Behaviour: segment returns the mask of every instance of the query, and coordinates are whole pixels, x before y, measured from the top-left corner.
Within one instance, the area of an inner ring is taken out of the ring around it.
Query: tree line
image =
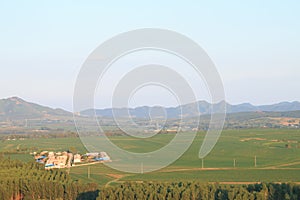
[[[137,200],[141,199],[148,200],[162,200],[166,199],[173,200],[177,200],[182,199],[187,200],[191,199],[192,200],[300,200],[300,186],[295,184],[277,184],[273,183],[265,184],[233,185],[205,184],[198,182],[189,182],[167,183],[152,182],[144,183],[129,182],[123,184],[111,187],[102,188],[99,193],[97,200],[107,199],[110,200],[118,199],[123,200]]]
[[[113,200],[117,199],[124,200],[159,200],[168,199],[177,200],[181,199],[202,200],[300,200],[300,185],[289,183],[268,183],[240,185],[205,184],[197,181],[191,182],[127,182],[113,186],[105,187],[100,187],[94,183],[84,183],[79,180],[73,180],[66,171],[57,169],[49,170],[45,170],[43,165],[33,162],[24,162],[4,158],[0,158],[0,200],[39,200],[43,199],[52,200],[100,200],[104,199]]]
[[[60,170],[45,170],[43,165],[34,162],[30,162],[26,163],[16,160],[12,160],[8,159],[0,158],[0,200],[36,200],[40,199],[55,200],[74,200],[95,199],[98,195],[98,191],[99,186],[94,183],[85,184],[79,181],[75,181],[71,179],[67,172]]]

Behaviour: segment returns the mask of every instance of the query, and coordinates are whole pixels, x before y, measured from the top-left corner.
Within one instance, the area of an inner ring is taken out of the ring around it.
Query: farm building
[[[107,154],[106,152],[101,152],[97,155],[99,156],[94,157],[94,160],[97,161],[109,161],[110,159],[110,158]]]
[[[73,155],[69,153],[65,152],[61,153],[63,154],[57,155],[53,154],[49,154],[45,166],[46,169],[55,168],[63,168],[71,166],[70,161],[73,157]]]
[[[106,152],[100,152],[100,157],[103,158],[104,161],[106,161],[110,160],[110,158]]]
[[[85,155],[88,157],[94,157],[99,156],[99,153],[95,152],[91,152],[93,153],[86,153]]]
[[[80,163],[81,161],[81,155],[79,154],[75,154],[74,157],[74,163]]]

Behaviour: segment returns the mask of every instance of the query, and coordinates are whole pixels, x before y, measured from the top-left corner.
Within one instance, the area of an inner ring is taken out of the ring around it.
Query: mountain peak
[[[29,119],[33,119],[46,117],[55,116],[71,115],[72,114],[68,112],[60,109],[54,109],[36,104],[28,102],[18,97],[14,96],[6,99],[0,99],[0,120],[8,120]]]
[[[10,97],[5,100],[16,102],[14,103],[18,104],[24,103],[27,102],[22,99],[18,97]]]
[[[14,97],[10,97],[5,100],[13,101],[22,102],[26,102],[24,100],[16,96],[12,96]]]

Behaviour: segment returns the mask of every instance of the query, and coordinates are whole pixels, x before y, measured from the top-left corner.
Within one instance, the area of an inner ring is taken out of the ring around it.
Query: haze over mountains
[[[0,100],[0,120],[6,120],[8,119],[13,120],[37,118],[44,118],[64,116],[72,116],[72,113],[69,112],[62,109],[53,109],[49,107],[43,106],[33,103],[28,102],[20,98],[16,97],[9,98]],[[166,113],[169,118],[177,118],[181,116],[181,107],[184,112],[183,114],[188,117],[193,117],[199,115],[198,111],[194,109],[195,103],[187,104],[182,106],[172,107],[167,108],[161,107],[155,106],[157,107],[141,106],[143,107],[130,108],[129,111],[131,115],[137,118],[148,118],[150,112],[152,117],[160,117],[165,116]],[[300,102],[296,101],[292,102],[282,102],[277,104],[256,106],[248,103],[233,105],[226,103],[226,113],[256,112],[262,111],[265,112],[279,112],[296,111],[300,110]],[[100,117],[113,117],[113,109],[109,108],[107,109],[96,109],[95,111],[91,109],[83,111],[80,114],[83,116],[94,116],[95,112]],[[199,101],[198,106],[199,110],[202,115],[209,114],[211,113],[211,104],[205,101]],[[117,113],[122,117],[122,114],[127,114],[127,109],[123,108],[116,108]],[[216,112],[218,112],[218,108],[225,102],[221,102],[213,106],[217,107]]]
[[[175,107],[168,107],[168,108],[156,106],[154,107],[145,106],[133,108],[128,108],[131,115],[137,118],[148,118],[150,113],[152,117],[162,117],[166,115],[170,118],[180,118],[181,114],[187,117],[194,117],[200,114],[198,111],[194,109],[196,105],[194,103],[184,105]],[[267,112],[280,112],[295,111],[300,110],[300,102],[295,101],[293,102],[283,102],[271,105],[267,105],[255,106],[249,103],[245,103],[236,105],[232,105],[228,103],[226,103],[226,113],[230,114],[230,113],[253,112],[260,112],[258,111]],[[81,112],[81,115],[92,116],[96,113],[97,116],[108,117],[113,117],[113,111],[119,115],[119,117],[126,116],[127,112],[128,112],[126,108],[117,108],[113,109],[109,108],[107,109],[96,109],[95,111],[92,109],[86,110]],[[198,109],[201,115],[212,114],[211,108],[211,104],[205,101],[198,101]],[[222,106],[225,102],[221,102],[213,105],[215,107],[214,112],[217,113],[222,111]]]

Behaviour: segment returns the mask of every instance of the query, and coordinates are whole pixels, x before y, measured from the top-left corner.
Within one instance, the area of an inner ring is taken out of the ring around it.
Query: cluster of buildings
[[[106,152],[92,153],[87,153],[83,155],[79,154],[74,154],[68,151],[60,152],[44,151],[38,154],[35,152],[33,153],[35,158],[36,162],[40,163],[45,164],[45,169],[62,168],[68,168],[75,165],[77,163],[85,163],[101,161],[105,162],[106,161],[111,161],[109,156],[108,156]]]

